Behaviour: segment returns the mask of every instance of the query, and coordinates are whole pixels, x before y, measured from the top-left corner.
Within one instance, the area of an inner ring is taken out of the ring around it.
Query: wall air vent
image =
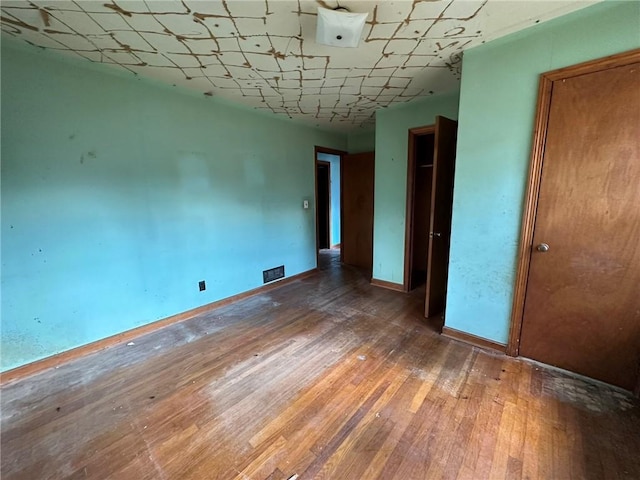
[[[284,277],[285,275],[284,265],[277,267],[263,271],[263,283],[267,283]]]

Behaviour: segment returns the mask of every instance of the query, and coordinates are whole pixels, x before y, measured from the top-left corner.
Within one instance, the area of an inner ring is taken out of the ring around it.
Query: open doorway
[[[457,122],[437,115],[435,125],[410,129],[407,183],[407,215],[405,243],[405,270],[404,287],[408,292],[425,283],[425,317],[429,318],[444,311],[448,273],[449,254],[457,130]]]
[[[407,272],[406,279],[407,283],[406,288],[409,292],[425,284],[428,270],[428,251],[433,175],[433,166],[435,131],[435,127],[425,127],[420,129],[414,129],[410,130],[408,165],[407,205],[408,227],[406,232],[407,248],[406,268]]]
[[[329,249],[331,245],[331,166],[330,162],[326,161],[317,160],[316,165],[317,193],[317,239],[318,249]]]
[[[347,152],[316,146],[315,151],[316,217],[316,251],[327,249],[340,249],[341,243],[341,170],[342,158]]]

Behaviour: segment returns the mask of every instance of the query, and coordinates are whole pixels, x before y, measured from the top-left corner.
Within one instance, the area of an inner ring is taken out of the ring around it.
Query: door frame
[[[316,266],[319,262],[318,221],[318,211],[317,207],[318,197],[318,180],[317,175],[318,153],[322,153],[340,156],[340,236],[340,243],[342,244],[343,219],[342,204],[343,204],[342,199],[343,194],[342,190],[342,173],[344,156],[348,154],[348,152],[340,150],[319,146],[315,145],[314,148],[314,171],[315,197],[314,201],[315,217],[315,244]],[[341,248],[340,257],[341,263],[343,259],[342,249]]]
[[[414,202],[416,154],[416,137],[431,134],[435,135],[436,126],[432,125],[412,128],[408,129],[408,152],[407,173],[406,196],[405,225],[404,273],[403,284],[403,291],[409,292],[410,285],[411,263],[413,251],[413,216]]]
[[[547,72],[540,75],[538,98],[534,128],[532,152],[530,163],[517,259],[517,270],[512,307],[509,338],[506,353],[511,356],[518,356],[520,344],[527,286],[533,242],[533,236],[539,196],[548,123],[552,97],[553,83],[565,79],[618,67],[626,65],[640,61],[640,48],[614,55]],[[636,395],[640,395],[640,381],[635,390]]]

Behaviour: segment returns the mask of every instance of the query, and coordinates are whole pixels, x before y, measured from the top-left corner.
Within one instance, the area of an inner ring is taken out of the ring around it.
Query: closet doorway
[[[405,273],[405,286],[409,292],[426,283],[427,267],[427,256],[429,235],[431,204],[431,195],[433,172],[433,162],[435,131],[435,126],[429,126],[410,130],[409,137],[409,159],[408,182],[407,215],[408,223],[407,227],[408,239],[408,264]]]
[[[436,125],[414,128],[409,130],[409,145],[407,179],[407,198],[405,244],[404,287],[407,292],[425,284],[425,317],[430,317],[443,312],[445,304],[451,225],[457,122],[443,117],[436,117]]]

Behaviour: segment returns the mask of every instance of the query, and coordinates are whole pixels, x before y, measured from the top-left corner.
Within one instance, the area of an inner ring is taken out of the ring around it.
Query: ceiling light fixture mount
[[[340,6],[334,9],[327,9],[322,7],[318,7],[316,42],[320,44],[339,47],[357,47],[368,15],[367,13],[352,13],[346,8]]]

